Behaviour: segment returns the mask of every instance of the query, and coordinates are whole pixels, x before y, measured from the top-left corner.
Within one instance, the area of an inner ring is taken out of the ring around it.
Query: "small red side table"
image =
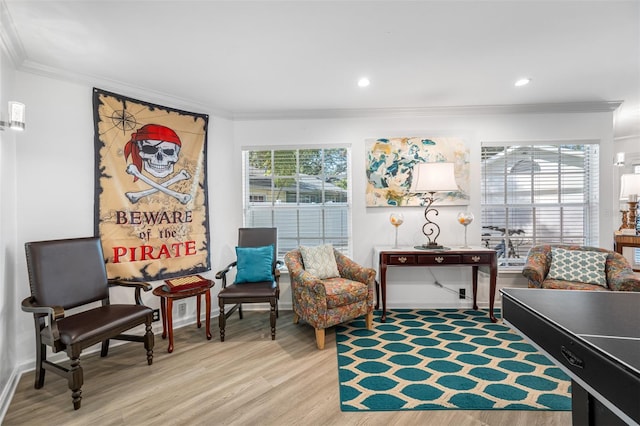
[[[210,289],[216,283],[211,280],[206,280],[208,285],[181,291],[172,292],[166,291],[161,285],[153,289],[153,294],[160,297],[163,328],[162,338],[165,339],[168,333],[169,341],[168,352],[172,353],[174,348],[173,341],[173,321],[172,317],[173,301],[195,296],[197,297],[197,327],[201,329],[201,297],[204,293],[205,299],[205,309],[206,313],[205,320],[205,330],[207,339],[210,340],[212,337],[210,330],[211,300]]]

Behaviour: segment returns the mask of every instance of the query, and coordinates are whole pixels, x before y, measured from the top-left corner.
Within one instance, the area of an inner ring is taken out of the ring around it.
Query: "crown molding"
[[[232,115],[229,111],[218,109],[183,98],[166,93],[94,75],[75,73],[44,65],[28,59],[10,14],[7,8],[5,0],[0,0],[0,48],[6,52],[14,68],[19,71],[48,77],[53,79],[88,85],[92,87],[100,86],[106,90],[115,91],[128,91],[128,95],[138,97],[146,101],[161,104],[165,102],[170,103],[174,108],[187,109],[200,109],[221,118],[232,120]]]
[[[11,62],[16,68],[25,60],[26,56],[22,43],[15,29],[15,26],[7,8],[5,0],[0,0],[0,48],[6,52]]]
[[[615,137],[613,138],[614,142],[622,142],[627,140],[640,139],[640,134],[628,134],[630,135],[626,135]]]
[[[210,111],[211,115],[235,121],[274,120],[309,119],[372,118],[391,118],[414,117],[525,114],[595,113],[615,112],[624,101],[595,101],[527,104],[497,105],[451,106],[384,108],[322,109],[279,110],[262,110],[233,112],[221,109],[213,109],[209,106],[170,94],[98,76],[63,71],[57,68],[47,66],[25,59],[20,59],[18,70],[56,79],[96,86],[112,91],[125,90],[133,92],[132,96],[140,96],[151,102],[171,101],[177,107],[200,108]]]
[[[348,118],[375,118],[380,117],[391,118],[424,116],[456,116],[509,114],[586,113],[613,112],[621,105],[623,101],[593,101],[589,102],[576,102],[500,105],[455,106],[433,107],[395,108],[323,109],[264,111],[249,111],[233,113],[233,119],[237,121],[260,120]]]
[[[232,120],[232,115],[229,111],[212,108],[210,106],[164,92],[151,89],[116,80],[106,78],[101,76],[63,71],[57,68],[44,65],[26,59],[18,68],[21,71],[48,77],[53,79],[88,85],[92,87],[97,87],[114,92],[126,91],[128,96],[143,99],[145,101],[159,104],[168,103],[175,108],[188,110],[191,109],[199,109],[217,117]]]

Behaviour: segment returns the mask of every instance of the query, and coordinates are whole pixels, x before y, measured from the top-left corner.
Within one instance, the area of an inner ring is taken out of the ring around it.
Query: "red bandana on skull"
[[[140,128],[138,131],[131,134],[131,138],[125,145],[124,150],[125,160],[128,160],[129,155],[131,155],[132,163],[137,167],[139,171],[142,171],[142,160],[139,149],[138,141],[149,140],[168,142],[175,144],[179,147],[181,146],[181,142],[177,134],[171,129],[165,126],[154,124],[147,124]],[[134,176],[134,182],[138,180],[138,178]]]

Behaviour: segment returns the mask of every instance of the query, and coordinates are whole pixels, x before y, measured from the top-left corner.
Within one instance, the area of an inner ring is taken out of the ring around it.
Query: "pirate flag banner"
[[[101,238],[107,262],[108,278],[152,281],[193,274],[210,269],[206,165],[208,115],[191,113],[144,102],[94,88],[93,99],[95,134],[95,233]]]

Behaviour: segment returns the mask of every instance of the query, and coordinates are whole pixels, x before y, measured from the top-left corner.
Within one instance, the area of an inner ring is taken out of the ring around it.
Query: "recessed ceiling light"
[[[359,87],[366,87],[370,85],[370,81],[368,78],[364,77],[359,79],[358,84]]]
[[[518,87],[524,86],[530,83],[531,82],[531,78],[523,78],[521,79],[520,79],[515,82],[515,86]]]

